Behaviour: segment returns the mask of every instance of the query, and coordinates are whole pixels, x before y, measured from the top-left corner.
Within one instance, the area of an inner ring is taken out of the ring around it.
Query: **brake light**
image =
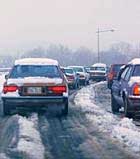
[[[49,85],[48,90],[51,91],[56,94],[60,94],[66,92],[67,90],[66,86],[50,86]]]
[[[133,88],[133,95],[140,95],[140,85],[136,84],[135,84]]]
[[[4,95],[5,94],[9,92],[16,92],[18,90],[18,86],[14,85],[11,85],[7,86],[9,85],[4,85],[3,90]]]

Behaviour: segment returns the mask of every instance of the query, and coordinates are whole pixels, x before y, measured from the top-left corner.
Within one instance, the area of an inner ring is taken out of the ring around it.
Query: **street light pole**
[[[97,36],[97,40],[98,52],[98,62],[100,62],[100,40],[99,37],[100,39],[99,35],[100,31],[99,33],[99,29],[98,27]]]
[[[115,30],[114,29],[106,30],[100,30],[99,27],[97,33],[96,31],[97,35],[97,41],[98,55],[98,62],[100,62],[100,33],[107,32],[114,32]]]

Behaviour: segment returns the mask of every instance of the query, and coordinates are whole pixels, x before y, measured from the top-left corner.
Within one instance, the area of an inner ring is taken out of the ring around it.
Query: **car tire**
[[[128,109],[129,106],[127,98],[125,96],[124,101],[124,113],[125,117],[131,118],[132,117],[132,113],[129,112],[129,107]]]
[[[4,101],[3,102],[3,115],[6,116],[6,115],[10,115],[11,110],[10,109],[8,104]]]
[[[119,113],[119,109],[120,107],[116,102],[112,94],[111,95],[111,106],[113,114],[118,113]]]
[[[62,114],[63,116],[67,116],[68,114],[68,99],[67,99],[64,104],[64,109],[62,110]]]

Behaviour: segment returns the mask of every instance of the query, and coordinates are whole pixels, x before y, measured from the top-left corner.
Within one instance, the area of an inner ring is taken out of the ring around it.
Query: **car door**
[[[123,97],[125,93],[126,95],[128,92],[128,83],[130,76],[132,68],[132,66],[128,65],[125,69],[121,76],[120,82],[120,86],[119,101],[120,103],[123,107],[123,101],[124,103],[123,99],[124,101]]]
[[[130,79],[132,72],[132,67],[133,66],[129,65],[127,71],[123,80],[122,81],[122,85],[121,89],[122,87],[121,91],[122,97],[124,95],[127,96],[129,91],[129,87],[128,83]],[[124,93],[125,94],[123,94],[123,93]]]
[[[126,68],[121,69],[118,75],[117,80],[114,80],[113,83],[111,92],[118,104],[121,105],[123,104],[122,97],[122,93],[121,95],[122,90],[123,80],[125,76],[127,71],[128,71],[128,67],[124,67]]]

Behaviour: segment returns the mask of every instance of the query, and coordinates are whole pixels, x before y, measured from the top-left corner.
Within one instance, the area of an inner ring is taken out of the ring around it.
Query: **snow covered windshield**
[[[53,65],[18,65],[14,66],[14,67],[10,75],[10,78],[17,78],[32,77],[43,77],[54,78],[61,77],[61,75],[59,71],[57,66]]]
[[[105,67],[91,67],[91,70],[100,71],[105,71]]]

